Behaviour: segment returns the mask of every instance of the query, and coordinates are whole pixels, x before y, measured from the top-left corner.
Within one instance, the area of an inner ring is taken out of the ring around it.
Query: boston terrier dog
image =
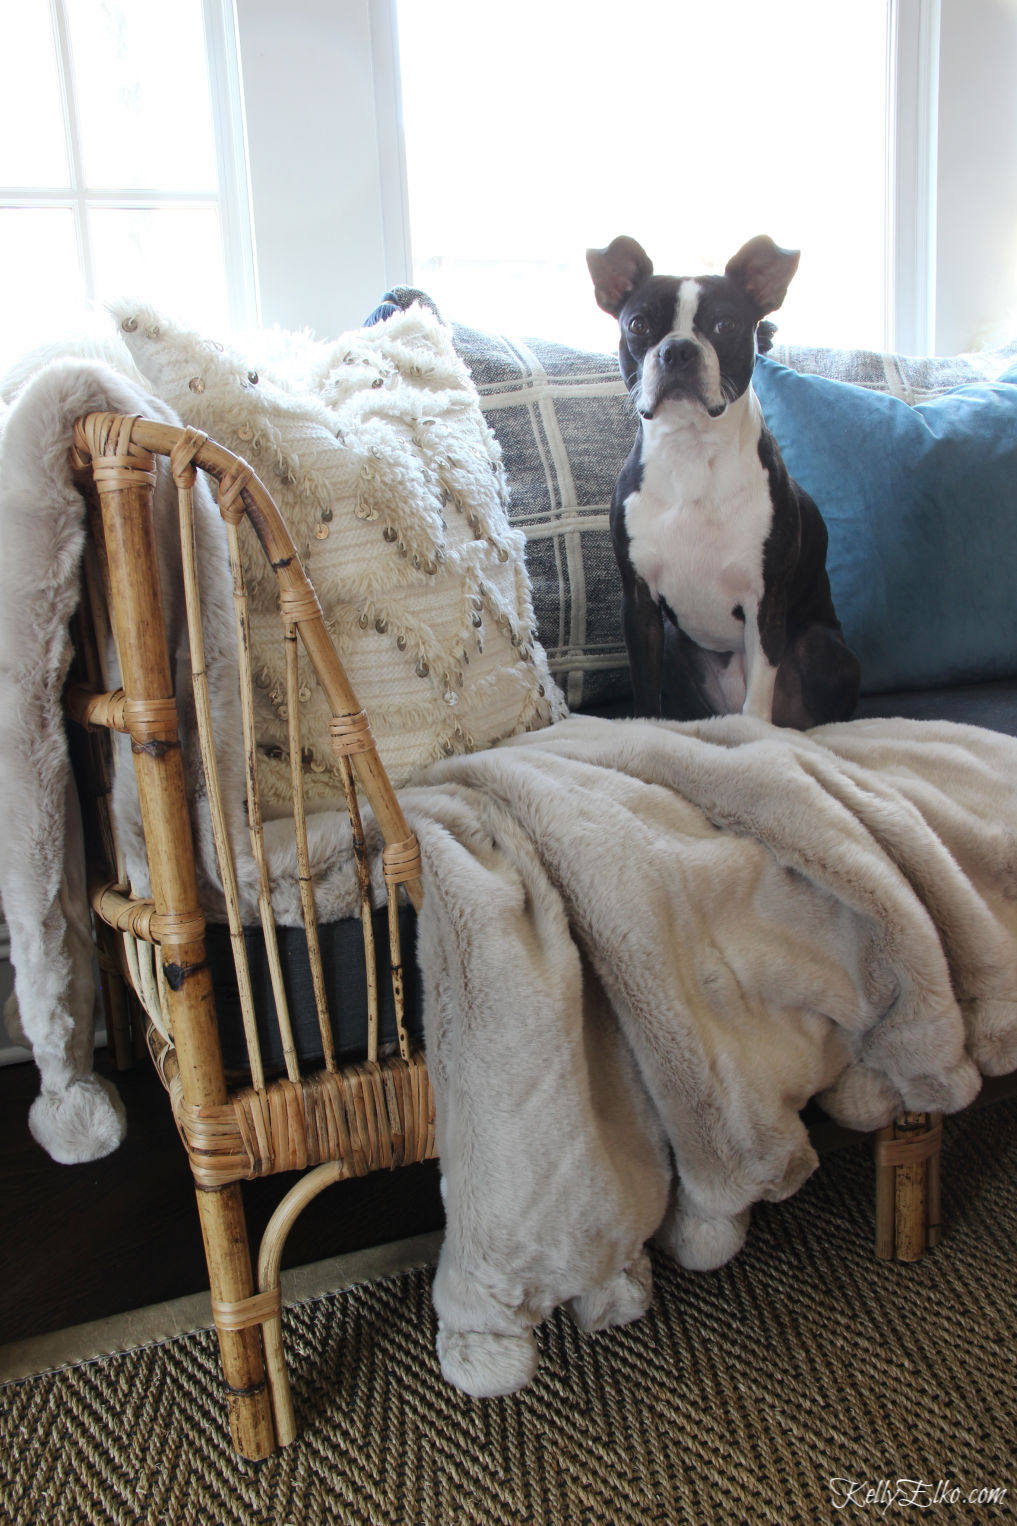
[[[612,538],[623,581],[622,613],[637,715],[685,720],[738,711],[799,729],[850,717],[857,701],[860,670],[835,614],[826,567],[827,531],[816,504],[789,475],[751,385],[760,319],[781,306],[800,255],[780,248],[766,235],[748,242],[728,263],[724,274],[685,278],[653,275],[653,264],[637,241],[625,236],[586,254],[598,304],[620,322],[620,368],[641,420],[638,436],[618,480],[611,509]]]

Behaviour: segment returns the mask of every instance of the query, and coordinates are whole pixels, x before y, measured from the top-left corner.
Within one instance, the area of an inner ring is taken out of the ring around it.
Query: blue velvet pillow
[[[835,602],[847,639],[861,662],[863,693],[1017,676],[1017,384],[1017,366],[997,382],[964,385],[915,406],[881,392],[791,370],[762,355],[757,361],[754,384],[768,424],[781,447],[788,469],[817,503],[829,529],[828,565]]]

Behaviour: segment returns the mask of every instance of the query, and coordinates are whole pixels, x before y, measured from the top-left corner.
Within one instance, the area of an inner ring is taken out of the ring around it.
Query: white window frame
[[[0,187],[0,207],[69,210],[72,214],[86,300],[93,301],[97,297],[89,210],[103,208],[148,210],[174,206],[214,208],[219,210],[231,326],[253,327],[260,319],[245,142],[242,90],[237,46],[235,0],[202,0],[207,57],[195,59],[195,68],[208,70],[216,149],[218,187],[211,191],[168,192],[157,188],[89,188],[83,173],[72,57],[63,0],[49,0],[54,38],[69,180],[67,186],[30,188]]]
[[[936,300],[936,235],[938,192],[938,115],[941,0],[895,0],[891,8],[891,34],[888,47],[891,120],[888,131],[890,207],[887,222],[887,347],[900,353],[920,355],[934,352]]]
[[[202,0],[206,42],[208,75],[216,146],[219,193],[218,197],[231,321],[234,328],[252,328],[261,322],[260,297],[252,214],[245,116],[235,0]]]

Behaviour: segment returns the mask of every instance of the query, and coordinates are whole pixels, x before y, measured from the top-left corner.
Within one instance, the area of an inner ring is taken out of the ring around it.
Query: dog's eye
[[[646,319],[641,315],[636,314],[628,320],[628,328],[629,332],[636,336],[642,336],[646,334],[648,330],[648,324]]]
[[[731,335],[737,327],[736,321],[728,316],[715,321],[714,326],[714,333],[720,337],[726,337]]]

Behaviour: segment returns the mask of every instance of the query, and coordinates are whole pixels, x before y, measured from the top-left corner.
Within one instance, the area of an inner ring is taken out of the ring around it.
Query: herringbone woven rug
[[[1017,1198],[1017,1103],[1002,1103],[948,1121],[944,1165],[945,1237],[940,1247],[917,1266],[879,1264],[872,1256],[872,1173],[867,1151],[851,1149],[824,1157],[821,1169],[792,1201],[756,1210],[747,1248],[716,1275],[690,1274],[656,1258],[657,1293],[651,1312],[634,1326],[589,1338],[559,1314],[541,1331],[541,1371],[529,1389],[513,1398],[475,1403],[445,1385],[437,1369],[427,1270],[293,1307],[285,1318],[301,1435],[296,1444],[259,1466],[236,1460],[224,1424],[215,1338],[206,1331],[8,1386],[0,1396],[0,1517],[15,1523],[164,1523],[168,1526],[318,1526],[473,1526],[698,1526],[895,1519],[905,1512],[942,1522],[1014,1519],[1017,1514],[1017,1310],[1014,1233]]]

